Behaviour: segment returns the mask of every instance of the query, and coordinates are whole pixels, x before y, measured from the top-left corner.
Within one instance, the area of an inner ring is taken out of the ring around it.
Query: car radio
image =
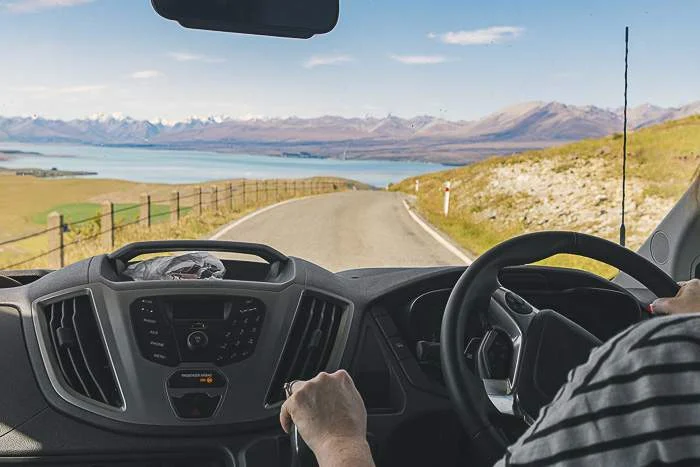
[[[163,365],[176,366],[181,363],[213,363],[220,366],[230,364],[244,360],[253,354],[261,331],[265,314],[265,305],[259,300],[251,297],[227,296],[158,296],[156,297],[142,297],[131,304],[130,309],[133,326],[140,351],[144,358]]]

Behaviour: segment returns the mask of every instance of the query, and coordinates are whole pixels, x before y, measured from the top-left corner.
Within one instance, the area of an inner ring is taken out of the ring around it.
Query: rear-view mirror
[[[284,37],[307,38],[331,31],[337,23],[339,8],[339,0],[170,0],[152,0],[152,5],[158,14],[168,19],[173,20],[188,28]]]

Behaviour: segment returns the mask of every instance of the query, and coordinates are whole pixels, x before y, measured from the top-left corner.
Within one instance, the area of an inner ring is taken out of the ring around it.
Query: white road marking
[[[402,200],[403,204],[411,218],[440,244],[457,257],[467,265],[472,265],[473,260],[448,241],[433,228],[416,215],[410,208],[406,200]]]
[[[277,207],[298,201],[310,198],[312,196],[305,196],[303,197],[295,198],[279,202],[269,206],[262,208],[251,213],[233,222],[226,225],[209,238],[211,240],[216,240],[222,237],[239,225],[261,214]]]

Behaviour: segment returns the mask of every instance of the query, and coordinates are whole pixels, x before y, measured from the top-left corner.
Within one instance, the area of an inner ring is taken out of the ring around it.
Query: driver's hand
[[[682,282],[678,284],[682,286],[676,296],[671,298],[659,298],[652,303],[651,307],[652,313],[659,314],[674,315],[679,314],[700,312],[700,279],[693,279],[687,282]]]
[[[373,464],[366,438],[367,416],[363,401],[347,371],[340,370],[330,374],[323,372],[308,381],[295,381],[290,389],[291,395],[281,407],[280,422],[285,432],[289,432],[292,422],[296,425],[300,435],[315,454],[320,466],[341,466],[346,465],[369,466]]]

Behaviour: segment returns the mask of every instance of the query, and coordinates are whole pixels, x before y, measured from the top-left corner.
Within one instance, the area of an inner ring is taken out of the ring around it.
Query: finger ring
[[[286,395],[288,397],[292,395],[293,387],[294,384],[298,382],[298,380],[292,380],[294,381],[286,382],[283,387]]]

